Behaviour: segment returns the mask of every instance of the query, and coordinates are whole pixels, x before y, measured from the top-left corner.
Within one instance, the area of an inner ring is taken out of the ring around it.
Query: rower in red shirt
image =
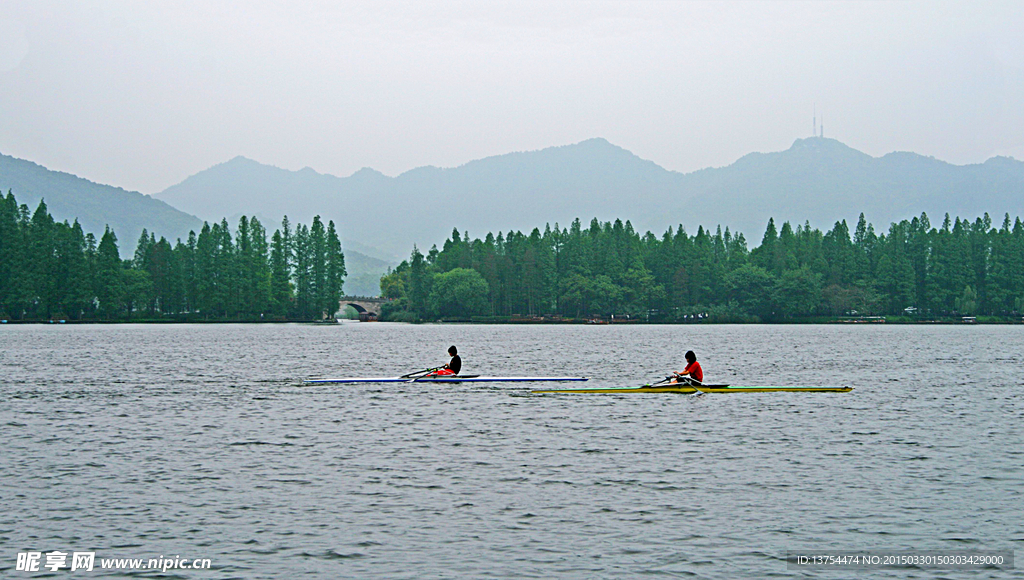
[[[695,353],[692,351],[688,351],[684,354],[688,364],[683,371],[674,373],[676,383],[681,383],[685,384],[689,382],[695,382],[702,385],[703,379],[703,372],[699,363],[697,362]]]

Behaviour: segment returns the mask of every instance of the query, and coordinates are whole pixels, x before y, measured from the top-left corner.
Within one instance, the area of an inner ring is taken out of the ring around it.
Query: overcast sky
[[[780,151],[811,132],[813,107],[824,117],[825,134],[875,156],[906,149],[959,164],[981,162],[994,155],[1024,156],[1024,2],[562,2],[173,2],[61,2],[0,0],[0,152],[105,183],[153,194],[207,167],[240,155],[288,169],[305,168],[343,176],[370,166],[392,176],[420,165],[455,166],[481,157],[602,137],[672,170],[685,171],[728,164],[750,151]]]

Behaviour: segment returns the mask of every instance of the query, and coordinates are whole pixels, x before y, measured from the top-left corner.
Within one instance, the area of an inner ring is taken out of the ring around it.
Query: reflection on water
[[[331,325],[4,326],[0,331],[0,499],[1,570],[12,576],[17,551],[95,550],[98,557],[211,557],[214,570],[180,577],[575,577],[688,576],[716,578],[786,577],[785,551],[799,549],[1013,549],[1022,547],[1024,327],[668,326],[512,326],[351,324]],[[457,344],[467,373],[588,375],[592,386],[624,386],[646,382],[684,365],[683,352],[696,350],[709,381],[749,384],[853,385],[849,394],[647,395],[529,395],[529,385],[300,385],[304,376],[389,376],[445,362],[447,346]],[[930,571],[858,571],[858,577],[932,577]]]

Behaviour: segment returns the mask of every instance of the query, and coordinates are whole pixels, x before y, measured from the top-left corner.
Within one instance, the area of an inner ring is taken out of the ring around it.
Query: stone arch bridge
[[[378,297],[352,296],[345,296],[341,298],[339,306],[339,311],[344,310],[346,306],[352,306],[358,313],[361,321],[377,320],[380,314],[381,305],[391,300]]]

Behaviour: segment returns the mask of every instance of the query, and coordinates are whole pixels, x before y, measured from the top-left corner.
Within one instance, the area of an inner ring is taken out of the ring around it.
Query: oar
[[[644,385],[645,388],[652,387],[656,387],[664,383],[670,383],[674,380],[676,380],[678,384],[684,385],[692,387],[695,391],[694,395],[698,395],[710,392],[692,378],[673,375],[667,377],[664,379],[655,383]]]
[[[681,382],[678,384],[684,384],[691,387],[695,390],[694,396],[695,396],[711,392],[707,388],[702,385],[696,383],[694,380],[687,377],[685,383]],[[674,375],[667,377],[664,379],[657,382],[644,385],[642,388],[648,388],[657,387],[660,385],[670,383],[678,377]]]
[[[665,383],[670,383],[674,378],[674,376],[669,376],[661,380],[654,383],[649,383],[642,386],[641,388],[645,388],[656,387]]]
[[[684,384],[694,389],[696,392],[691,396],[699,396],[706,393],[711,392],[707,388],[690,377],[686,377],[686,382],[680,384]]]
[[[398,377],[404,379],[412,377],[415,375],[419,375],[429,373],[437,370],[442,367],[436,367],[434,368],[429,368],[412,372]]]
[[[403,378],[407,378],[409,382],[415,382],[422,378],[429,376],[429,374],[444,367],[436,367],[434,368],[426,369],[417,376],[412,376],[400,377]]]

